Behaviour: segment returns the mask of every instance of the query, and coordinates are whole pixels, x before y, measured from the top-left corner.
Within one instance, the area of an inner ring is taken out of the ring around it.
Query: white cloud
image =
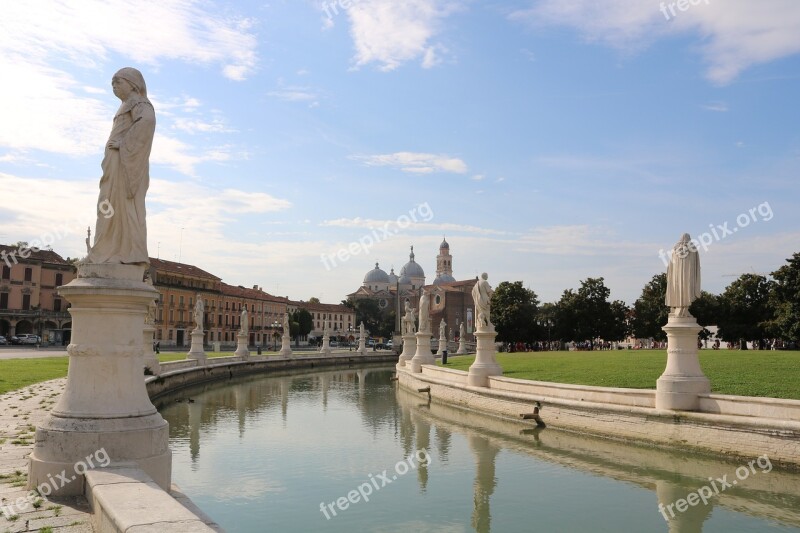
[[[227,133],[236,131],[228,127],[227,127],[222,119],[212,119],[210,122],[196,119],[192,119],[184,117],[179,117],[174,119],[171,128],[189,133],[189,134],[200,133]]]
[[[708,65],[706,76],[715,83],[724,84],[731,82],[744,70],[754,65],[765,63],[800,52],[800,3],[795,0],[763,0],[756,2],[749,0],[708,0],[688,7],[685,11],[677,10],[674,16],[668,11],[666,16],[660,8],[662,4],[671,5],[660,0],[607,0],[603,2],[592,0],[540,0],[527,9],[513,12],[510,18],[525,21],[535,26],[558,25],[573,27],[580,31],[587,40],[600,42],[628,51],[635,51],[664,36],[686,33],[697,34],[701,39],[699,48]]]
[[[282,100],[292,102],[299,102],[312,101],[318,98],[317,94],[307,87],[291,86],[268,92],[267,95]]]
[[[702,108],[709,111],[718,112],[725,112],[730,111],[726,103],[720,102],[712,102],[702,106]]]
[[[140,63],[157,66],[162,58],[208,64],[221,64],[223,75],[235,80],[243,79],[255,69],[257,39],[251,32],[252,20],[209,12],[212,4],[190,0],[165,0],[142,3],[123,0],[83,0],[79,2],[51,1],[13,2],[3,6],[3,30],[0,34],[0,49],[5,54],[16,54],[41,61],[48,59],[66,60],[85,67],[95,66],[94,57],[102,63],[113,54],[120,54]]]
[[[420,59],[423,68],[430,68],[440,63],[442,54],[446,53],[446,48],[440,43],[435,41],[437,34],[441,31],[442,21],[460,8],[456,3],[446,0],[372,0],[355,3],[347,11],[351,26],[350,32],[356,51],[354,59],[356,68],[373,63],[377,64],[380,70],[390,71],[409,61]]]
[[[471,179],[475,181],[481,181],[485,179],[485,175],[479,174],[475,175],[471,178]]]
[[[352,156],[351,158],[370,166],[391,166],[399,168],[405,172],[425,174],[437,172],[443,172],[463,174],[468,171],[468,167],[463,160],[442,154],[438,154],[406,152],[397,152],[390,154],[382,154],[366,156]]]

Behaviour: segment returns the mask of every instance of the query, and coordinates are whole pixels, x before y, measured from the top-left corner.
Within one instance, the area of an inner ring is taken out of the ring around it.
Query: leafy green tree
[[[581,286],[576,293],[571,289],[565,290],[557,305],[556,320],[559,334],[564,340],[587,341],[593,346],[595,340],[599,338],[606,340],[617,340],[623,338],[626,330],[625,321],[627,306],[621,302],[617,303],[613,306],[608,300],[611,291],[604,285],[604,277],[598,278],[588,278],[581,282]]]
[[[774,313],[771,323],[771,332],[773,336],[796,341],[800,340],[800,253],[794,253],[792,257],[787,260],[787,264],[782,266],[776,271],[772,273],[775,283],[772,298],[772,305]]]
[[[299,337],[307,335],[313,330],[313,317],[310,312],[305,309],[298,309],[290,314],[290,335],[296,339]]]
[[[616,300],[610,303],[611,317],[611,321],[606,332],[602,337],[608,341],[619,341],[623,340],[630,334],[631,328],[631,319],[632,311],[626,303],[620,300]]]
[[[727,341],[739,341],[743,349],[746,347],[745,340],[765,339],[773,314],[770,305],[772,288],[775,282],[768,281],[764,276],[755,274],[744,274],[725,289],[720,298],[720,314],[719,327],[722,338]]]
[[[661,341],[666,340],[666,335],[661,328],[667,323],[669,309],[665,304],[666,289],[667,281],[665,272],[654,276],[644,287],[640,296],[636,301],[633,308],[632,333],[637,338],[645,339],[650,338]]]
[[[350,298],[343,300],[341,304],[355,311],[355,324],[359,326],[362,320],[369,335],[376,336],[385,336],[387,318],[380,308],[377,301],[369,298],[361,298],[357,299]],[[392,319],[390,332],[394,330],[394,316],[392,312]]]
[[[522,281],[511,282],[503,281],[495,289],[491,301],[491,319],[495,326],[498,333],[498,340],[504,342],[511,342],[532,340],[535,336],[535,321],[537,313],[538,299],[534,291],[525,288]]]
[[[320,304],[320,302],[319,298],[315,297],[310,297],[308,303],[311,304]]]
[[[700,297],[693,302],[689,309],[690,313],[696,318],[699,325],[704,329],[699,333],[699,337],[704,340],[710,338],[711,332],[706,327],[712,325],[717,325],[719,320],[721,311],[720,306],[720,297],[711,293],[702,290]]]

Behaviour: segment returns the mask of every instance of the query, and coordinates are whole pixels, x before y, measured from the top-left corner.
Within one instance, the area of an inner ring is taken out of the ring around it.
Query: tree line
[[[629,336],[664,341],[667,337],[661,328],[666,324],[669,310],[665,305],[666,273],[655,274],[643,288],[640,296],[632,307],[619,300],[609,301],[610,291],[605,285],[603,277],[584,279],[577,290],[566,289],[558,301],[541,304],[535,292],[523,286],[523,282],[502,282],[496,287],[492,300],[492,317],[500,342],[534,342],[538,341],[589,342],[591,346],[598,338],[607,341],[620,341]],[[796,253],[768,277],[757,274],[743,274],[718,295],[704,291],[690,308],[690,312],[704,328],[701,338],[710,336],[707,326],[715,325],[719,327],[718,335],[726,342],[741,343],[766,339],[777,339],[796,343],[800,338],[800,253]]]

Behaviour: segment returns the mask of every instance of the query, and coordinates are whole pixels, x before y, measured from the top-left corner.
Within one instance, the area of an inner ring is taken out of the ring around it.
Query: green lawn
[[[658,350],[573,352],[498,353],[496,357],[503,370],[503,376],[543,381],[614,387],[655,389],[657,378],[663,373],[666,362],[666,350]],[[713,392],[724,394],[800,399],[800,351],[758,351],[700,350],[700,360],[702,369],[711,382]],[[450,356],[447,367],[466,371],[474,360],[473,356]]]
[[[25,387],[31,384],[67,376],[68,357],[57,357],[30,359],[16,359],[0,360],[0,394]],[[160,362],[164,362],[185,359],[187,354],[179,352],[159,353]],[[233,352],[206,353],[209,358],[232,356]]]

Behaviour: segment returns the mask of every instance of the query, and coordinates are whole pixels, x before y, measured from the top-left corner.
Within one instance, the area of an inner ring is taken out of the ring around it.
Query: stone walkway
[[[26,488],[28,456],[33,450],[35,428],[46,416],[65,387],[66,377],[55,380],[31,385],[22,389],[0,395],[0,533],[37,532],[64,533],[92,533],[88,503],[84,497],[39,499],[17,508],[17,498],[24,498],[29,494]]]

